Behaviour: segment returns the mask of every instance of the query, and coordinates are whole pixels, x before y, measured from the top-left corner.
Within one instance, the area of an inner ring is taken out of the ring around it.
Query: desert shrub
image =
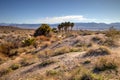
[[[38,66],[43,67],[44,67],[51,64],[55,63],[55,61],[51,60],[45,60],[47,61],[44,61]]]
[[[76,42],[75,47],[91,47],[92,45],[92,43],[79,42]]]
[[[88,64],[92,62],[90,60],[86,60],[86,62],[85,60],[83,64]]]
[[[36,37],[37,40],[43,41],[47,41],[51,40],[47,37],[43,35]]]
[[[84,56],[84,57],[89,56],[96,56],[103,55],[107,55],[111,54],[111,50],[110,52],[109,48],[105,47],[101,46],[103,47],[99,47],[98,49],[89,49]]]
[[[92,35],[93,33],[93,31],[83,30],[81,30],[77,33],[84,36],[88,35]]]
[[[43,24],[35,31],[34,35],[35,37],[38,36],[42,35],[46,36],[49,35],[49,34],[51,30],[50,26],[47,24]]]
[[[70,52],[77,52],[81,51],[81,49],[72,47],[71,49],[70,47]]]
[[[0,77],[7,74],[12,71],[10,68],[6,68],[8,69],[4,69],[0,70]]]
[[[0,70],[0,77],[9,73],[12,71],[17,69],[20,68],[20,64],[14,63],[16,64],[13,64],[9,67],[6,69],[4,69]]]
[[[11,70],[15,70],[19,68],[20,68],[21,65],[17,63],[12,65],[8,68],[11,68]]]
[[[79,79],[82,80],[99,80],[94,78],[96,77],[92,76],[94,75],[89,74],[86,74],[82,75],[83,76]]]
[[[19,63],[22,67],[27,66],[28,66],[35,63],[38,58],[34,55],[30,54],[27,54],[21,57],[22,58],[19,62]]]
[[[99,76],[93,73],[86,69],[82,67],[78,67],[78,68],[72,70],[71,73],[71,78],[68,80],[104,80],[102,76]]]
[[[118,61],[114,59],[108,58],[104,57],[106,58],[100,58],[97,62],[94,68],[94,71],[102,71],[111,70],[115,70],[116,71],[119,65],[119,62]]]
[[[106,36],[112,39],[116,39],[120,37],[120,31],[119,31],[112,26],[112,28],[111,26],[107,32],[106,30]]]
[[[54,56],[60,55],[66,53],[70,52],[70,47],[65,46],[65,47],[60,48],[56,49],[53,55]]]
[[[106,39],[104,43],[102,45],[110,47],[115,47],[119,46],[119,45],[116,40],[114,40],[110,38],[109,38],[107,39]]]
[[[22,40],[23,46],[29,46],[34,44],[35,43],[35,39],[33,38],[27,38],[29,39],[25,39],[23,42]]]
[[[48,70],[50,71],[46,71],[46,75],[49,76],[54,76],[58,74],[59,72],[55,70]]]
[[[58,32],[57,28],[52,28],[52,30],[55,34],[56,33]]]
[[[6,42],[8,43],[4,43],[0,45],[0,52],[7,56],[10,56],[10,52],[13,48],[14,50],[14,45],[12,43]]]
[[[104,43],[104,40],[101,38],[97,36],[94,36],[91,40],[96,43],[100,44]]]
[[[17,56],[18,55],[18,51],[16,49],[12,49],[11,51],[10,49],[9,56],[10,57]]]
[[[0,58],[0,64],[2,64],[4,62],[2,58]]]

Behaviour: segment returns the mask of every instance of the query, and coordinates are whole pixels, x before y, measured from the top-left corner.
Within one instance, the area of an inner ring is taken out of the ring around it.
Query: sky
[[[59,23],[67,21],[74,22],[92,22],[103,23],[107,23],[120,22],[120,0],[0,0],[0,23],[21,23],[19,24],[26,23],[32,24],[41,23],[45,23],[52,24]]]

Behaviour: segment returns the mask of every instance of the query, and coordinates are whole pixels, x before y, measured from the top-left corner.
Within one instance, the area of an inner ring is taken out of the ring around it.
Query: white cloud
[[[94,19],[90,19],[83,17],[85,16],[79,15],[68,15],[70,16],[65,16],[55,17],[51,17],[41,18],[37,20],[36,19],[36,23],[47,23],[51,24],[55,23],[59,23],[67,21],[78,22],[91,22],[96,20]]]

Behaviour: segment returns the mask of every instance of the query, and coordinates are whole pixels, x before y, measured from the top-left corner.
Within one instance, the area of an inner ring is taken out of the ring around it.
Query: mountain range
[[[78,29],[89,30],[104,30],[109,28],[113,26],[115,26],[113,27],[120,30],[120,23],[119,22],[117,23],[112,23],[108,24],[104,23],[96,23],[93,22],[89,23],[75,23],[74,28],[74,29]],[[23,28],[30,29],[34,29],[38,28],[41,24],[12,24],[4,23],[0,23],[0,26],[13,26]],[[57,25],[59,24],[49,24],[52,28],[55,27],[59,26]]]

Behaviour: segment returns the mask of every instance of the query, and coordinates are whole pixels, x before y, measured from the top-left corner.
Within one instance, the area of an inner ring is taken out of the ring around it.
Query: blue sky
[[[108,23],[116,22],[120,22],[120,0],[0,0],[0,23],[32,23],[50,23],[48,24],[58,23],[66,21],[79,22],[95,22],[99,23],[103,22]]]

